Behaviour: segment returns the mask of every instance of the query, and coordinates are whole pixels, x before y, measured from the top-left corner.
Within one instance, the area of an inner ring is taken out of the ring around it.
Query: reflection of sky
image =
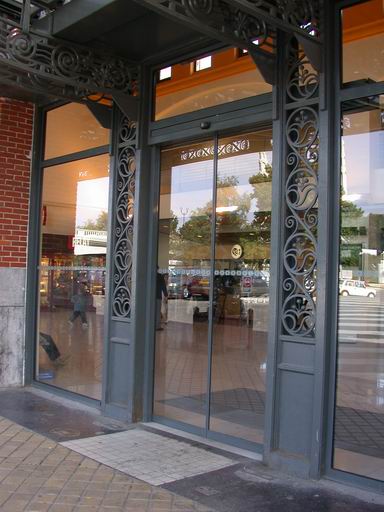
[[[179,217],[183,216],[182,212],[187,212],[186,217],[194,210],[203,207],[212,200],[213,161],[194,162],[172,167],[171,200],[170,208],[175,215]],[[251,153],[220,159],[218,165],[218,180],[234,176],[238,179],[237,191],[240,195],[253,192],[253,188],[249,183],[249,177],[260,172],[263,166],[263,162],[260,162],[260,153]],[[271,163],[271,152],[266,153],[268,162]],[[252,212],[256,210],[256,202],[252,201]],[[253,213],[249,213],[250,220],[253,220]]]
[[[95,221],[102,211],[108,211],[108,198],[109,178],[107,177],[93,179],[80,181],[77,184],[76,218],[76,226],[81,226],[89,220]]]
[[[358,206],[364,209],[365,213],[384,213],[384,131],[372,131],[374,132],[347,135],[343,137],[345,153],[345,159],[347,194],[346,200],[351,200]]]

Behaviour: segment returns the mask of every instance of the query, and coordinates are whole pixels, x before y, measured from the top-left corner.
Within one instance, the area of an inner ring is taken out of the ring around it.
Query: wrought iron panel
[[[121,58],[55,39],[51,39],[31,31],[23,31],[19,24],[2,16],[0,20],[0,67],[7,76],[8,80],[12,77],[18,85],[33,90],[43,90],[48,94],[71,99],[81,100],[90,96],[98,95],[101,99],[104,94],[112,94],[117,92],[129,95],[137,94],[137,69]]]
[[[130,319],[131,315],[132,287],[132,268],[134,221],[135,177],[136,167],[136,122],[121,114],[119,119],[117,148],[115,197],[114,212],[114,225],[112,255],[112,280],[111,284],[112,292],[112,316],[116,319]]]
[[[143,0],[143,3],[164,15],[190,26],[199,31],[204,33],[213,38],[241,48],[250,48],[255,49],[256,45],[253,45],[253,41],[258,40],[257,48],[259,52],[271,57],[275,47],[276,33],[264,20],[233,7],[232,2],[226,1],[202,0]]]
[[[276,47],[276,28],[291,33],[296,33],[315,42],[320,39],[319,21],[319,1],[301,0],[141,0],[140,2],[163,14],[185,23],[219,40],[224,40],[236,46],[247,48],[270,56]]]
[[[319,74],[311,67],[307,58],[298,47],[296,40],[292,39],[287,48],[287,67],[285,71],[285,103],[282,108],[286,112],[285,137],[285,155],[284,168],[285,192],[283,257],[282,306],[282,334],[303,338],[315,336],[316,328],[317,255],[318,249],[317,233],[318,221],[318,172],[319,150],[319,114],[318,110]]]

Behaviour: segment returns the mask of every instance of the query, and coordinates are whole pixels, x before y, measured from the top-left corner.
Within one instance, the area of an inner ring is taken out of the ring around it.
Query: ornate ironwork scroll
[[[253,41],[257,41],[257,47],[259,52],[271,57],[274,48],[275,38],[274,30],[270,27],[262,20],[233,7],[233,3],[228,0],[143,0],[142,3],[166,16],[188,25],[218,40],[222,40],[232,45],[245,48],[250,47],[254,49]]]
[[[304,38],[315,40],[319,37],[319,1],[301,0],[140,0],[141,4],[145,4],[158,11],[193,26],[203,32],[220,40],[224,39],[231,44],[271,55],[271,51],[276,47],[276,28],[291,33],[298,33]]]
[[[282,287],[283,291],[282,312],[283,334],[302,337],[314,337],[316,326],[317,242],[318,210],[318,167],[319,145],[318,101],[319,77],[293,39],[288,49],[289,55],[286,73],[286,101],[285,108],[287,112],[285,131],[286,152],[285,161],[285,232],[283,254],[283,278]]]
[[[32,91],[41,90],[49,94],[71,99],[81,100],[95,95],[101,99],[104,94],[112,94],[116,92],[131,95],[137,94],[137,69],[123,59],[83,47],[52,39],[30,31],[23,31],[18,23],[5,17],[0,17],[0,76],[7,76],[8,81],[13,79],[19,86],[31,89]]]
[[[113,235],[114,239],[112,252],[113,264],[111,289],[112,303],[112,316],[119,319],[130,319],[131,313],[132,254],[133,250],[134,216],[135,176],[136,166],[136,122],[129,119],[121,114],[118,130],[115,209],[114,230]]]

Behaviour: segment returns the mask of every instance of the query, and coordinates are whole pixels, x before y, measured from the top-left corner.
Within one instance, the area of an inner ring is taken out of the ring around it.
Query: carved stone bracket
[[[282,314],[283,334],[298,337],[314,337],[316,326],[317,253],[318,199],[319,120],[318,113],[319,75],[311,66],[307,58],[299,49],[296,41],[292,39],[288,48],[287,67],[285,71],[285,106],[286,115],[285,138],[285,203],[282,294]]]
[[[112,278],[111,282],[112,316],[117,319],[129,320],[131,316],[131,306],[132,260],[134,225],[134,207],[135,185],[136,157],[136,122],[131,120],[126,116],[120,114],[117,135],[117,148],[115,176],[114,229],[112,234],[113,238],[112,247]]]
[[[138,82],[137,69],[122,59],[83,47],[43,36],[30,31],[23,31],[19,24],[4,17],[0,17],[0,79],[7,83],[13,82],[17,85],[35,91],[40,91],[46,94],[79,101],[92,97],[95,102],[105,95],[111,95],[115,92],[128,95],[137,95]]]

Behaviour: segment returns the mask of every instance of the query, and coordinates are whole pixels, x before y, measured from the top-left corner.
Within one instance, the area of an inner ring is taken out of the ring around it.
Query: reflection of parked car
[[[188,279],[184,286],[183,291],[183,297],[186,299],[193,297],[194,298],[208,300],[209,296],[209,287],[210,283],[208,277],[196,276],[188,276]]]
[[[181,276],[176,274],[170,273],[168,277],[167,283],[168,297],[169,299],[173,299],[182,298],[183,294],[183,287],[181,281]]]
[[[247,297],[254,297],[261,296],[269,294],[269,273],[264,271],[254,271],[254,275],[251,277],[243,277],[241,283],[242,284],[241,288],[242,296]]]
[[[373,298],[376,297],[377,292],[375,288],[367,287],[365,281],[351,280],[339,280],[339,293],[344,296],[361,296]]]
[[[177,299],[181,298],[185,299],[194,298],[207,300],[209,296],[209,278],[196,275],[189,275],[181,274],[171,271],[168,277],[167,281],[168,297],[171,299]]]

